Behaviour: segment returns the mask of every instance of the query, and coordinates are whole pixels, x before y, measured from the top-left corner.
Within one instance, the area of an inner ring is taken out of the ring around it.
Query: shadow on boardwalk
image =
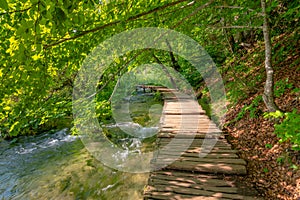
[[[246,168],[246,162],[238,157],[237,153],[227,141],[222,133],[214,123],[207,117],[197,101],[193,99],[189,96],[176,91],[161,87],[145,86],[162,93],[164,97],[164,106],[161,121],[161,125],[160,130],[157,136],[157,143],[158,151],[153,157],[151,164],[153,169],[149,177],[148,184],[144,192],[144,199],[203,199],[207,200],[212,199],[256,199],[256,191],[250,189],[238,182],[236,177],[245,175],[247,173]]]

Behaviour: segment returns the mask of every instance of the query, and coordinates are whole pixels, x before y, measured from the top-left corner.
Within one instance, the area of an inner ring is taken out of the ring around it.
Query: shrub
[[[292,112],[283,113],[279,111],[278,111],[271,113],[265,114],[265,118],[283,118],[282,122],[278,124],[275,125],[275,132],[280,139],[280,142],[288,141],[289,140],[292,144],[292,149],[295,150],[300,150],[300,125],[299,127],[300,121],[300,115],[295,108]]]

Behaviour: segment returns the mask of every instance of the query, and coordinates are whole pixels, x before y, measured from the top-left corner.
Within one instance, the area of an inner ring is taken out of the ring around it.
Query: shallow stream
[[[67,128],[56,132],[52,131],[36,136],[19,137],[16,141],[4,141],[0,142],[0,199],[6,200],[11,199],[25,200],[30,199],[46,200],[51,199],[59,200],[76,199],[105,199],[112,200],[116,199],[133,200],[142,199],[142,193],[145,185],[147,184],[148,174],[144,173],[137,174],[120,172],[105,166],[90,155],[81,142],[80,137],[69,135]],[[120,140],[120,145],[125,148],[129,147],[134,151],[142,151],[144,146],[141,140],[127,138]],[[129,122],[121,125],[126,126],[132,126],[136,128],[140,124],[133,122]],[[116,131],[117,124],[111,124],[106,127],[111,131]],[[138,129],[144,131],[149,131],[158,128],[154,126]],[[144,107],[145,101],[136,102],[139,106]],[[137,120],[143,120],[138,118],[138,113],[135,116]],[[159,120],[159,115],[155,117]]]

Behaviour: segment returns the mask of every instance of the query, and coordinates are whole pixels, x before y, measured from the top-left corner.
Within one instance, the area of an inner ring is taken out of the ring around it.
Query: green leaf
[[[290,166],[291,169],[298,170],[299,167],[297,165],[293,164]]]
[[[9,7],[7,1],[5,0],[0,0],[0,8],[4,9],[4,10],[8,11]]]
[[[268,173],[270,171],[266,168],[265,168],[262,170],[266,173]]]
[[[265,147],[269,149],[273,148],[272,147],[272,144],[266,144]]]

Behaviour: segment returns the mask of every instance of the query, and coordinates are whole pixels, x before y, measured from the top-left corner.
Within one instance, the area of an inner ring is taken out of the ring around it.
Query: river
[[[148,173],[141,173],[137,174],[120,172],[105,166],[91,155],[86,149],[82,143],[79,136],[73,136],[69,134],[68,128],[57,131],[51,131],[35,136],[23,136],[11,141],[0,141],[0,199],[5,200],[15,199],[18,200],[41,200],[48,199],[62,200],[73,199],[88,199],[115,200],[113,199],[135,200],[142,199],[142,194],[148,178]],[[137,140],[130,139],[123,140],[123,143],[129,145]],[[106,126],[113,131],[117,124]],[[142,148],[142,143],[140,142],[135,148]],[[131,122],[127,126],[134,125],[138,125]],[[152,129],[157,127],[148,127]]]

